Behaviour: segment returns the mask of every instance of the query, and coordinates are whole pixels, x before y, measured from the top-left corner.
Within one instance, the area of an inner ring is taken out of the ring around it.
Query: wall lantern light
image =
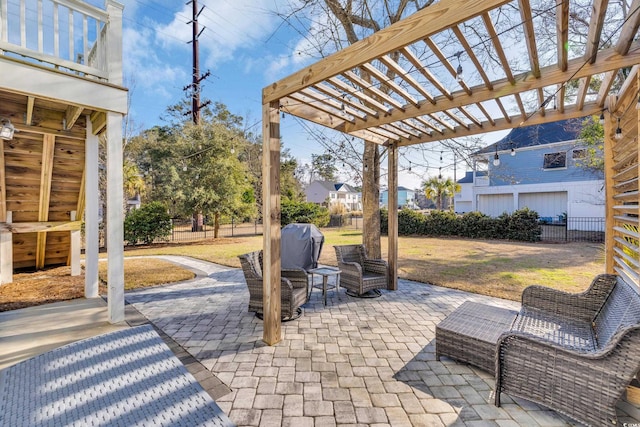
[[[0,121],[1,126],[0,129],[0,139],[5,140],[12,140],[14,135],[15,129],[15,127],[14,127],[9,119],[2,118]]]

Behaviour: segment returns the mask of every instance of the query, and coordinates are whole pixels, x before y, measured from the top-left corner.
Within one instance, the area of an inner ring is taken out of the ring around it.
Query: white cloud
[[[188,74],[183,67],[174,65],[166,59],[158,57],[158,52],[164,52],[153,47],[153,32],[149,29],[143,29],[139,31],[126,27],[123,31],[123,42],[124,70],[125,76],[135,79],[132,83],[137,91],[159,95],[167,100],[171,95],[171,85],[178,81],[188,81]]]
[[[264,39],[270,35],[278,21],[274,14],[268,11],[273,5],[273,0],[218,0],[214,2],[210,0],[200,3],[206,5],[198,20],[201,29],[206,26],[199,39],[204,67],[214,68],[222,62],[234,59],[234,55],[238,49],[250,47],[264,43]],[[183,6],[179,12],[175,13],[172,21],[168,24],[157,26],[157,36],[165,45],[172,46],[181,45],[192,39],[192,25],[187,23],[191,20],[192,13],[191,4]]]

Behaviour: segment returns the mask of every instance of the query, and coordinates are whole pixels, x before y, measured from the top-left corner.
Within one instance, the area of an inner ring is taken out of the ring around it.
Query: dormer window
[[[566,168],[566,152],[557,152],[553,153],[548,153],[544,154],[544,160],[543,169],[551,169]]]

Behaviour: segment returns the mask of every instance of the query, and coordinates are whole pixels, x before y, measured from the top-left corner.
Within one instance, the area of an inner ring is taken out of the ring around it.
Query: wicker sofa
[[[281,313],[283,320],[292,320],[300,316],[302,312],[300,307],[308,301],[310,294],[309,279],[307,273],[302,269],[281,269]],[[248,308],[249,312],[255,312],[257,317],[262,318],[263,310],[263,255],[261,250],[241,255],[239,257],[250,297]]]
[[[493,355],[495,364],[495,405],[500,406],[501,393],[519,397],[544,405],[587,425],[601,426],[617,422],[615,405],[640,368],[640,296],[636,288],[615,275],[599,275],[586,292],[571,294],[540,286],[530,286],[523,292],[521,309],[518,313],[496,307],[474,303],[473,311],[466,307],[472,318],[507,319],[513,313],[511,326],[498,336]],[[455,320],[436,332],[436,348],[440,337],[444,342],[459,335],[458,341],[463,342],[455,351],[451,346],[436,351],[437,355],[446,355],[469,362],[473,348],[468,344],[473,337],[464,337],[465,331],[469,331],[469,316],[455,316],[455,310],[451,317]]]
[[[522,307],[511,330],[500,338],[497,344],[496,365],[496,384],[495,403],[499,407],[501,392],[531,400],[565,414],[585,424],[599,426],[617,422],[615,405],[640,368],[640,296],[635,286],[630,285],[619,276],[611,275],[601,275],[596,278],[588,290],[581,294],[570,294],[539,286],[528,287],[522,295]]]

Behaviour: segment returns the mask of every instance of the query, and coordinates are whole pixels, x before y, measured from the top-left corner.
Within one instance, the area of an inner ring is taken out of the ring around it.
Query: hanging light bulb
[[[600,115],[599,119],[599,123],[602,125],[604,125],[605,121],[605,118],[604,113],[603,111]]]
[[[230,153],[233,154],[235,153],[235,149],[233,145],[230,150]]]
[[[516,154],[516,152],[514,143],[512,141],[511,146],[511,150],[510,154],[513,158]]]
[[[615,139],[617,140],[621,140],[623,136],[621,127],[620,126],[620,118],[617,119],[618,125],[615,132]]]
[[[409,166],[408,170],[410,173],[412,169],[412,165],[410,160],[409,162]]]
[[[496,143],[495,149],[495,153],[493,161],[493,165],[497,167],[498,166],[500,165],[500,159],[499,157],[497,144]]]
[[[460,62],[460,57],[463,53],[463,51],[458,52],[453,55],[456,56],[458,60],[458,65],[456,71],[456,81],[461,82],[462,82],[464,78],[463,74],[463,70],[462,66]]]
[[[439,172],[438,179],[442,179],[442,176],[441,171],[442,167],[439,167]]]
[[[368,172],[368,164],[365,163],[364,168],[365,173],[367,170]]]

